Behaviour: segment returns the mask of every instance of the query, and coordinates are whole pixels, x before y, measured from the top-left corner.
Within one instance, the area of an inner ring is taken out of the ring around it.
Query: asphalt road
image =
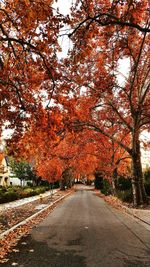
[[[150,267],[150,231],[135,219],[111,207],[101,199],[95,195],[94,191],[78,190],[75,194],[71,195],[60,204],[54,210],[45,220],[34,228],[29,236],[21,239],[15,251],[9,255],[10,260],[2,266],[37,267],[114,267]]]

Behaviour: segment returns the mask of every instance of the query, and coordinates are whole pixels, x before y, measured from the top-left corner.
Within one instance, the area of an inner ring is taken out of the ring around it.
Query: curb
[[[60,201],[71,194],[71,192],[70,192],[64,196],[61,197],[46,207],[34,214],[23,221],[15,225],[11,228],[7,230],[1,234],[0,235],[0,239],[1,239],[7,235],[11,232],[18,228],[19,227],[24,225],[31,220],[40,214],[44,211],[48,209],[54,205],[58,202]]]
[[[150,226],[150,210],[147,210],[145,211],[149,213],[149,221],[140,217],[137,213],[139,212],[143,212],[145,210],[135,209],[130,209],[127,207],[123,205],[122,206],[122,207],[125,211],[126,212],[134,217],[138,219],[144,223]]]

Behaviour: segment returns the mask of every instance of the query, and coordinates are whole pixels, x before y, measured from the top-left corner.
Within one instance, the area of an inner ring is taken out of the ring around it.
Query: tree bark
[[[137,132],[133,137],[132,157],[132,185],[133,199],[133,203],[135,207],[141,205],[148,203],[148,199],[146,193],[144,185],[144,181],[142,171],[141,157],[140,146],[139,135]]]
[[[115,168],[113,172],[112,179],[112,193],[115,197],[117,194],[116,184],[117,174],[117,168]]]

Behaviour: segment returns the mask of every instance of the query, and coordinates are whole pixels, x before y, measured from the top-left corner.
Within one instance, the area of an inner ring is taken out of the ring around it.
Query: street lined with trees
[[[150,68],[150,40],[149,35],[150,31],[149,24],[150,3],[146,0],[142,1],[132,0],[119,1],[113,0],[74,1],[69,13],[66,17],[52,6],[55,1],[49,0],[36,1],[24,0],[6,1],[0,2],[0,103],[1,117],[0,124],[1,130],[8,128],[13,129],[13,134],[7,142],[7,148],[10,155],[34,163],[34,167],[38,176],[42,177],[50,182],[55,182],[59,180],[64,180],[64,173],[68,178],[68,169],[71,177],[81,175],[88,175],[99,170],[111,186],[112,193],[116,194],[115,185],[119,176],[123,176],[127,179],[131,178],[133,201],[134,207],[148,203],[148,198],[145,190],[144,179],[141,162],[141,148],[140,137],[141,131],[150,131],[150,92],[149,88]],[[63,35],[67,35],[73,44],[65,58],[59,59],[58,53],[61,49],[58,38]],[[123,64],[128,61],[128,69],[126,73],[120,74],[120,64]],[[118,79],[119,75],[123,76],[122,84]],[[145,143],[145,148],[150,145]],[[67,185],[71,186],[70,180]]]

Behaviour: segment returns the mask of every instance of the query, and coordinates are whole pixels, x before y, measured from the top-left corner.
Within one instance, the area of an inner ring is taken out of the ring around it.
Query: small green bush
[[[0,203],[5,203],[3,201],[4,197],[4,193],[2,192],[0,192]]]
[[[44,193],[45,192],[51,189],[51,187],[49,186],[43,186],[45,187],[42,186],[43,189],[44,187],[44,191],[45,189]],[[54,187],[53,188],[54,190]]]
[[[60,186],[60,185],[59,181],[55,181],[53,184],[53,189],[59,188]],[[48,191],[50,188],[50,186],[48,186]]]
[[[44,187],[38,187],[34,189],[37,194],[40,194],[45,192],[46,190],[46,188]]]
[[[28,181],[27,184],[27,186],[32,187],[33,187],[33,183]]]
[[[126,202],[131,203],[133,199],[132,190],[130,189],[128,190],[122,190],[124,191],[117,190],[117,197],[123,201],[124,202]]]
[[[2,186],[0,186],[0,194],[3,193],[7,192],[7,191],[6,187]]]
[[[110,195],[111,193],[111,186],[108,180],[104,179],[103,182],[103,189],[101,189],[101,193],[105,195]]]
[[[8,187],[7,190],[7,192],[16,192],[14,188],[12,187]]]
[[[116,187],[119,191],[123,191],[130,190],[132,186],[131,181],[131,179],[129,178],[125,178],[122,176],[121,176],[117,179],[116,183]]]
[[[1,194],[2,197],[0,199],[0,203],[4,203],[13,201],[18,199],[19,197],[17,193],[15,192],[5,192],[2,196]]]
[[[28,187],[14,186],[10,186],[6,188],[4,187],[0,187],[0,203],[4,203],[13,201],[17,199],[21,199],[24,198],[41,194],[48,190],[50,190],[49,186],[30,187]]]
[[[41,186],[43,187],[47,186],[46,187],[48,186],[49,188],[50,184],[47,180],[41,180],[40,183]]]
[[[27,197],[36,195],[38,193],[32,188],[25,188],[23,191],[24,195],[25,193]]]

